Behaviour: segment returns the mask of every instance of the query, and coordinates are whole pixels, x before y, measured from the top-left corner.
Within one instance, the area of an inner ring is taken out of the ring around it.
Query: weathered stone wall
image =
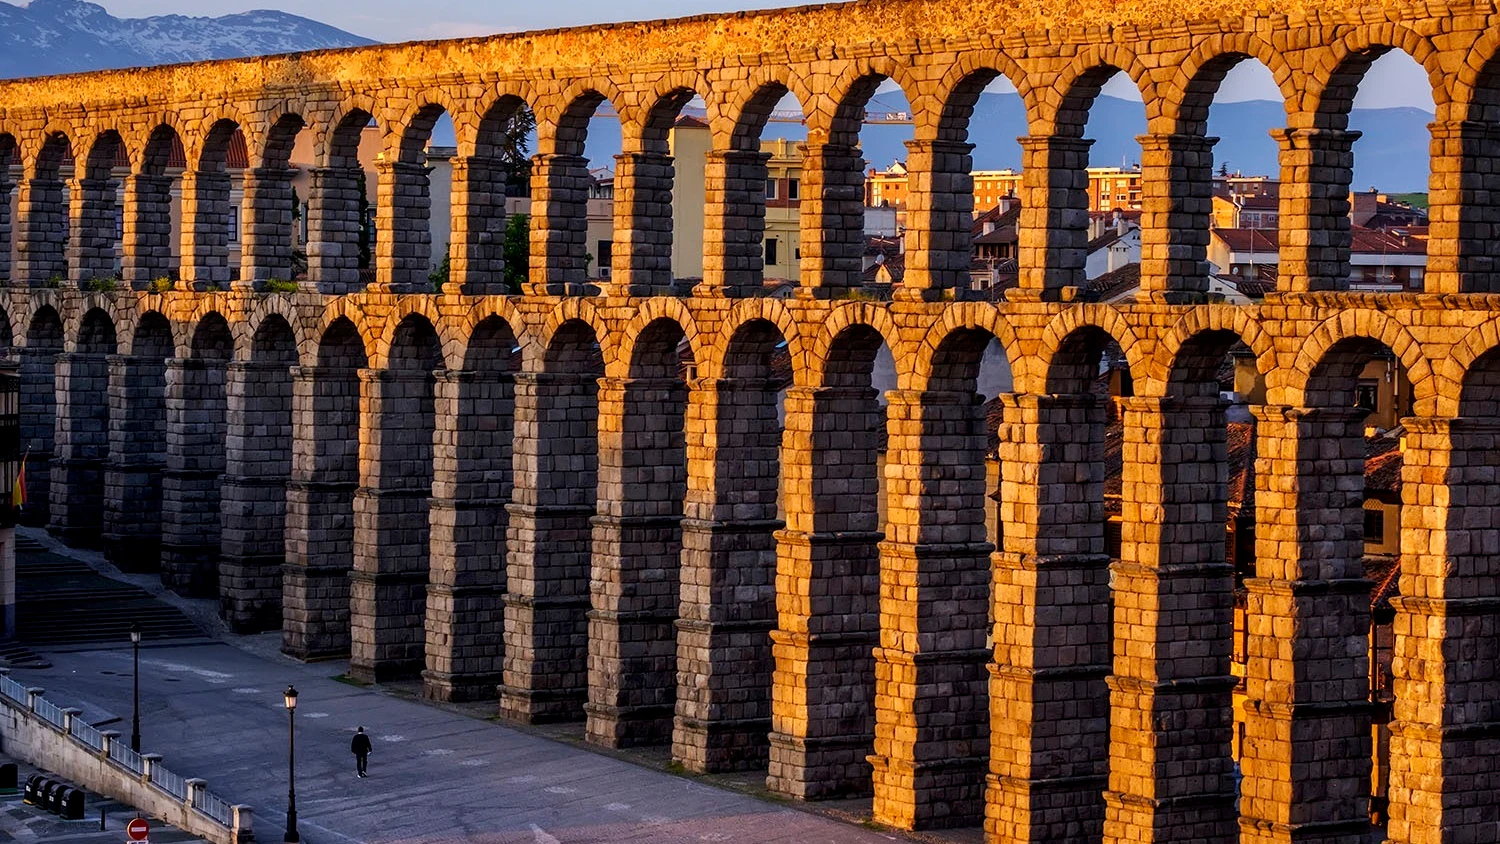
[[[1362,421],[1351,410],[1358,369],[1373,353],[1393,353],[1412,383],[1396,640],[1390,840],[1402,844],[1495,840],[1500,823],[1499,539],[1492,528],[1500,367],[1496,22],[1494,6],[1082,3],[1054,15],[1040,3],[999,8],[952,0],[893,1],[0,83],[0,147],[23,172],[4,312],[23,355],[23,436],[53,471],[28,473],[52,526],[79,541],[160,543],[161,570],[188,589],[215,590],[237,628],[282,625],[285,651],[303,658],[348,654],[363,677],[423,674],[425,694],[442,700],[498,696],[501,713],[528,721],[587,718],[590,740],[613,745],[664,741],[694,771],[767,766],[770,788],[802,799],[873,792],[876,819],[906,828],[984,823],[991,841],[1364,842],[1369,835],[1368,583],[1359,564]],[[1349,105],[1368,62],[1393,48],[1427,68],[1434,92],[1431,258],[1422,294],[1348,293]],[[1225,71],[1242,59],[1266,63],[1284,94],[1281,290],[1253,307],[1213,305],[1204,298],[1208,106]],[[1141,86],[1147,118],[1142,295],[1114,307],[1080,301],[1085,120],[1101,83],[1122,70]],[[1257,570],[1249,589],[1249,660],[1238,818],[1230,745],[1223,421],[1215,370],[1236,342],[1249,346],[1268,388],[1258,416]],[[1020,286],[998,303],[966,301],[968,118],[980,90],[1004,74],[1027,104]],[[884,78],[903,86],[915,116],[909,274],[890,302],[857,295],[859,111]],[[760,296],[764,159],[756,147],[767,110],[795,92],[809,119],[801,289],[790,301]],[[712,124],[703,280],[667,279],[671,165],[663,127],[697,93]],[[583,249],[582,145],[590,113],[607,98],[621,115],[625,139],[612,281],[590,284]],[[538,115],[529,278],[523,296],[501,296],[499,127],[524,102]],[[64,208],[57,169],[65,146],[83,161],[101,144],[123,144],[129,158],[122,289],[90,292],[106,190],[79,190]],[[430,192],[419,151],[443,110],[459,134],[450,279],[437,293],[421,275]],[[1090,388],[1112,343],[1128,365],[1121,555],[1111,560],[1103,533],[1104,406]],[[989,343],[1002,347],[1015,383],[1000,405],[998,549],[985,530],[985,445],[975,383]],[[387,134],[372,285],[359,281],[354,136],[373,117]],[[159,290],[163,148],[177,134],[193,173],[183,184],[190,247],[176,289]],[[287,158],[299,130],[315,137],[307,279],[296,294],[264,290],[292,269]],[[223,262],[221,154],[238,127],[252,158],[238,283]],[[879,401],[870,376],[882,345],[894,359],[895,388]],[[784,343],[792,375],[778,423],[772,356]],[[131,422],[159,418],[160,445]]]

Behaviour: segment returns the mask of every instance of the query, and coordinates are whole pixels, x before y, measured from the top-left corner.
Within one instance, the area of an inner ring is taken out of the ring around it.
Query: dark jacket
[[[368,755],[372,748],[370,740],[367,734],[361,733],[356,733],[353,738],[351,744],[351,752],[356,755]]]

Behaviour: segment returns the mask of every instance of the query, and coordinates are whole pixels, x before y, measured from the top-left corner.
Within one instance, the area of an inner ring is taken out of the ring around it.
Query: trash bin
[[[27,779],[23,793],[23,802],[32,805],[37,805],[40,798],[40,788],[43,778],[40,774],[32,774]]]
[[[68,787],[63,790],[60,800],[61,806],[61,816],[68,820],[84,820],[86,792],[82,788]]]

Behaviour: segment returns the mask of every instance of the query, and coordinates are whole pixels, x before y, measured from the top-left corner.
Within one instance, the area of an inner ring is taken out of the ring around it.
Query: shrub
[[[175,284],[171,278],[164,276],[155,279],[150,284],[148,290],[152,293],[160,294],[173,291]]]
[[[91,292],[113,292],[118,289],[120,279],[113,277],[96,277],[89,279],[84,288]]]
[[[263,287],[264,292],[279,294],[296,294],[299,290],[299,284],[295,281],[276,279],[271,279],[264,282]]]

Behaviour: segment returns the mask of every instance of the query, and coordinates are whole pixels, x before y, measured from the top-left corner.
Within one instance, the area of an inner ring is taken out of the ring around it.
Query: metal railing
[[[60,708],[43,698],[38,698],[36,703],[35,712],[45,720],[58,727],[62,727],[64,723],[64,717]]]
[[[2,694],[7,698],[23,705],[27,703],[28,697],[25,686],[12,679],[8,676],[0,676],[0,694]]]
[[[150,781],[160,789],[179,798],[186,799],[186,790],[184,778],[158,765],[153,768]]]
[[[194,808],[218,822],[227,826],[231,826],[233,822],[233,812],[231,804],[219,797],[204,789],[198,789],[195,795]]]
[[[102,751],[104,747],[103,736],[97,730],[76,715],[72,720],[71,727],[71,736],[97,751]]]
[[[126,744],[116,739],[110,746],[110,760],[122,767],[138,775],[143,775],[145,771],[144,762],[140,756]]]

